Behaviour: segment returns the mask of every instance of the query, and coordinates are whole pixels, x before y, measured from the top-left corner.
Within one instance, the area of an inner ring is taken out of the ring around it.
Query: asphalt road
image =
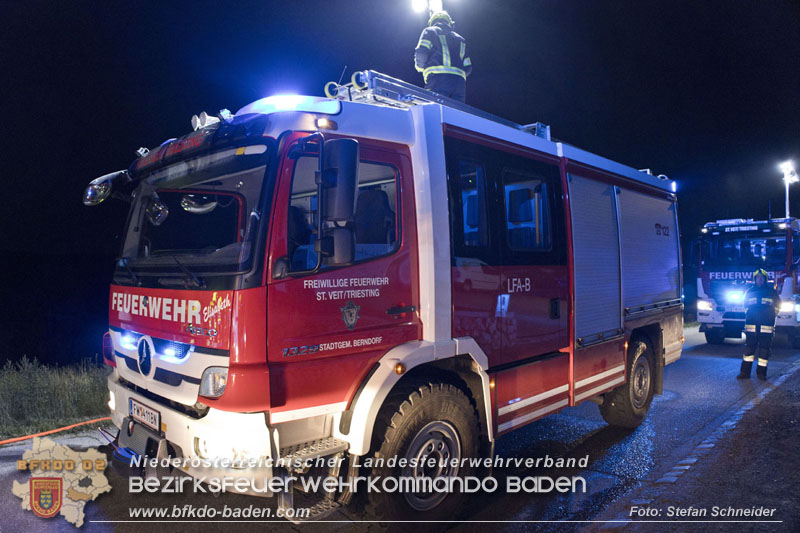
[[[498,469],[493,472],[503,488],[508,476],[579,476],[586,480],[587,493],[511,494],[501,491],[479,494],[472,502],[464,522],[449,526],[464,531],[491,529],[548,531],[601,530],[631,526],[623,521],[634,520],[640,531],[676,526],[660,522],[668,501],[680,506],[757,506],[769,501],[775,510],[771,519],[782,523],[737,525],[778,530],[798,523],[800,504],[779,495],[796,493],[796,476],[782,475],[780,471],[797,471],[796,449],[800,442],[793,409],[775,410],[799,395],[800,371],[788,378],[779,376],[800,369],[800,354],[776,339],[766,384],[754,379],[737,381],[743,341],[728,341],[722,346],[708,346],[695,328],[686,330],[686,344],[682,359],[666,368],[664,394],[655,398],[646,421],[634,431],[609,428],[603,421],[595,404],[588,402],[536,422],[498,441],[495,452],[502,457],[588,457],[589,467],[569,469]],[[258,507],[274,507],[274,501],[235,495],[163,495],[129,494],[123,470],[112,466],[106,473],[114,489],[86,506],[86,531],[194,531],[229,531],[236,526],[230,523],[189,523],[169,525],[137,522],[99,522],[130,520],[128,508],[144,506],[171,507],[189,502],[197,505],[247,507],[255,502]],[[0,447],[0,531],[70,531],[74,529],[61,518],[44,520],[20,509],[18,498],[11,494],[12,479],[25,480],[28,474],[16,472],[15,463],[27,446]],[[340,522],[301,526],[300,530],[377,530],[386,524],[352,523],[365,517],[358,504],[329,518]],[[68,437],[65,442],[71,445],[98,446],[92,433]],[[746,485],[742,480],[742,460],[754,454],[762,461],[747,472]],[[663,512],[661,517],[630,515],[631,506]],[[772,433],[761,430],[761,424],[772,402],[780,400],[769,413]],[[767,485],[779,496],[763,496],[747,487]],[[299,528],[280,521],[269,526]],[[505,521],[489,526],[485,521]],[[736,430],[739,423],[750,429]]]

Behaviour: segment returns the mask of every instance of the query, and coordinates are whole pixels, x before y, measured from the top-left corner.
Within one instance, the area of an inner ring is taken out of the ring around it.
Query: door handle
[[[560,299],[555,298],[550,300],[550,319],[560,319]]]
[[[401,306],[391,307],[386,310],[386,314],[395,317],[403,317],[409,313],[413,313],[416,311],[416,307],[412,305],[408,306]]]

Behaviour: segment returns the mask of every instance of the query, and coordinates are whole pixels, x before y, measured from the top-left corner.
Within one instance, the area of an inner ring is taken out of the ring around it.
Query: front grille
[[[744,293],[748,288],[746,285],[736,284],[730,281],[710,281],[710,296],[719,304],[727,303],[726,295],[729,291],[736,290]]]
[[[162,396],[153,393],[128,381],[119,376],[119,383],[129,389],[155,402],[166,406],[174,410],[182,413],[195,419],[203,418],[208,412],[210,408],[207,406],[198,407],[197,404],[194,406],[188,406],[168,399]]]
[[[155,338],[152,337],[153,345],[159,355],[165,355],[177,358],[178,359],[182,359],[192,352],[194,348],[193,345],[178,342]]]
[[[744,320],[745,318],[745,313],[739,312],[728,312],[723,314],[723,319],[738,320]]]

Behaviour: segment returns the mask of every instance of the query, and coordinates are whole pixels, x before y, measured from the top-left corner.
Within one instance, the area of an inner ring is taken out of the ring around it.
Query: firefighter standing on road
[[[423,30],[415,50],[415,68],[422,73],[425,81],[425,88],[446,97],[465,102],[466,77],[472,72],[471,60],[467,52],[465,39],[451,29],[454,23],[449,14],[443,11],[432,13],[428,23],[428,27]]]
[[[762,268],[753,273],[755,285],[748,289],[744,297],[746,309],[745,329],[746,345],[740,372],[737,379],[746,379],[750,377],[752,366],[757,354],[758,360],[756,374],[759,379],[765,380],[768,361],[774,332],[776,315],[781,303],[780,297],[774,287],[768,283],[768,273]]]

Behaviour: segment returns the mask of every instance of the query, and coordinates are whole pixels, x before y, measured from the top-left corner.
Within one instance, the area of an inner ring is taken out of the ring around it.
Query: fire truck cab
[[[797,266],[800,261],[800,227],[796,218],[784,218],[757,221],[752,219],[729,219],[706,223],[701,230],[701,236],[694,246],[698,266],[697,289],[697,318],[709,344],[720,344],[727,338],[741,338],[745,321],[744,294],[752,282],[752,273],[758,269],[765,269],[780,295],[782,303],[775,321],[777,332],[786,334],[794,347],[800,347],[800,317],[797,306],[798,282]]]
[[[546,125],[521,126],[372,71],[363,71],[349,85],[325,87],[329,97],[277,96],[261,99],[235,112],[193,118],[193,132],[141,154],[128,169],[92,181],[83,200],[91,206],[114,194],[131,201],[126,233],[110,291],[109,329],[104,352],[114,371],[108,380],[111,416],[119,431],[119,445],[133,454],[210,460],[202,468],[189,461],[184,470],[194,476],[247,474],[286,478],[305,471],[300,462],[321,457],[344,458],[345,471],[332,467],[332,475],[357,476],[362,458],[406,458],[406,466],[372,466],[372,475],[465,477],[476,469],[463,459],[490,455],[496,438],[566,407],[592,399],[610,424],[634,428],[644,419],[654,394],[661,393],[663,368],[680,357],[682,346],[681,264],[674,183],[551,139]],[[459,493],[369,494],[379,516],[424,517],[451,516],[462,502]],[[349,500],[351,493],[326,493],[312,513],[317,519]],[[292,489],[279,493],[281,506],[291,507]],[[220,459],[261,462],[251,464],[210,461]]]

